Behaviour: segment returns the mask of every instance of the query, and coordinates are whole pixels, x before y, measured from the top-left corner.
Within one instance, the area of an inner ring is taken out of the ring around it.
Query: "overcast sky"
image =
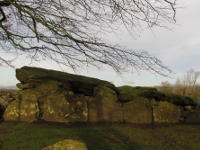
[[[183,8],[177,10],[177,24],[172,26],[172,31],[161,28],[157,28],[152,31],[146,30],[141,33],[139,37],[135,38],[131,37],[128,33],[124,31],[112,38],[110,40],[118,43],[127,47],[138,50],[142,49],[147,51],[151,54],[157,57],[163,61],[163,63],[173,70],[174,74],[171,75],[171,78],[162,77],[160,76],[145,72],[135,73],[125,73],[121,75],[117,75],[114,71],[105,68],[101,70],[96,70],[80,71],[76,73],[79,74],[95,77],[105,80],[111,81],[118,86],[120,85],[147,86],[151,86],[158,85],[164,81],[170,81],[171,83],[175,82],[176,77],[181,75],[188,70],[193,69],[196,71],[200,71],[200,21],[199,17],[200,13],[200,0],[178,0],[179,6],[182,6]],[[15,70],[11,68],[1,67],[0,65],[0,86],[10,85],[14,85],[18,82],[15,77]],[[74,72],[71,70],[65,70],[65,68],[61,68],[49,61],[47,62],[37,62],[31,65],[33,66],[44,67],[46,68],[60,70],[68,72]],[[18,60],[16,67],[20,67],[24,65],[30,65],[24,60]]]

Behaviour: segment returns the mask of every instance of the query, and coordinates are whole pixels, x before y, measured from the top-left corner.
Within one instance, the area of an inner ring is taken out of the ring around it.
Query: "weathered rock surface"
[[[139,98],[124,104],[123,108],[124,118],[124,122],[126,123],[143,124],[151,124],[153,120],[152,115],[153,112],[152,107],[152,102],[150,100],[143,98]]]
[[[184,112],[184,116],[186,124],[187,123],[200,123],[200,108],[196,108],[196,109]]]
[[[94,78],[87,77],[78,75],[75,75],[58,71],[32,67],[23,67],[21,68],[16,70],[16,76],[19,81],[20,81],[24,84],[29,83],[37,83],[34,81],[38,81],[51,80],[62,82],[61,83],[70,85],[70,89],[79,93],[86,95],[93,95],[93,91],[94,87],[99,86],[106,86],[112,89],[117,92],[118,90],[114,85],[106,81],[101,80]]]
[[[3,116],[4,120],[9,121],[20,121],[19,118],[20,120],[19,116],[20,112],[20,107],[19,109],[20,104],[19,100],[14,100],[16,101],[11,102],[7,108],[6,109]]]
[[[1,121],[4,112],[9,103],[10,103],[15,100],[18,99],[18,95],[16,90],[0,90],[0,119]]]
[[[153,115],[155,124],[156,123],[179,123],[177,122],[181,121],[181,110],[180,106],[177,106],[171,103],[164,101],[160,101],[162,102],[155,102],[153,109]]]
[[[19,90],[16,98],[9,96],[2,102],[0,93],[0,120],[4,111],[3,117],[5,121],[16,121],[33,122],[42,121],[66,123],[75,123],[79,122],[84,123],[97,123],[102,122],[121,123],[121,122],[137,124],[166,123],[177,123],[180,121],[185,121],[189,123],[198,122],[199,115],[199,111],[195,109],[196,105],[189,99],[179,96],[167,96],[160,93],[154,88],[142,87],[136,87],[124,86],[119,88],[120,94],[114,85],[108,82],[97,79],[74,75],[57,71],[31,67],[24,67],[17,70],[16,76],[22,82],[16,85],[22,90]]]
[[[65,140],[58,142],[53,145],[51,145],[42,149],[43,150],[87,150],[87,148],[85,144],[85,143],[79,141],[73,140]]]
[[[23,83],[19,83],[15,85],[20,89],[24,90],[25,89],[30,89],[35,87],[34,84],[30,83],[26,83],[22,84]]]
[[[7,107],[3,117],[5,121],[20,121],[29,122],[33,122],[38,120],[39,112],[39,107],[37,99],[38,101],[39,94],[37,91],[31,90],[28,90],[24,91],[19,91],[18,94],[18,99],[14,101]]]
[[[34,122],[38,120],[39,112],[38,104],[37,101],[16,100],[15,99],[6,109],[6,111],[5,111],[3,116],[4,120],[9,121],[17,121],[30,122]]]
[[[88,120],[88,111],[89,111],[88,109],[87,96],[81,95],[74,95],[71,99],[69,98],[70,109],[69,108],[70,112],[66,115],[65,114],[65,118],[67,118],[69,122],[87,122]]]
[[[93,123],[98,122],[121,122],[123,121],[122,110],[121,104],[118,102],[117,103],[118,98],[116,92],[109,88],[104,86],[100,86],[96,88],[95,89],[95,95],[93,99],[89,102],[89,107],[88,105],[89,111],[89,122]]]
[[[0,90],[0,105],[2,105],[5,109],[9,103],[17,99],[18,99],[18,91],[16,90]]]
[[[25,90],[19,91],[20,99],[27,101],[36,101],[43,96],[41,93],[43,91],[40,91],[36,90],[29,89]]]
[[[42,95],[37,91],[32,90],[28,89],[29,90],[24,90],[16,92],[18,93],[18,99],[10,103],[6,109],[4,114],[3,117],[5,121],[19,121],[30,122],[34,122],[38,120],[39,112],[38,98]]]
[[[46,97],[45,96],[42,100],[41,98],[40,101],[41,107],[40,105],[42,115],[41,118],[41,120],[49,121],[54,122],[68,122],[66,117],[69,113],[70,115],[70,106],[69,102],[65,99],[65,95],[62,93],[53,93],[55,94],[51,94]]]
[[[28,101],[24,99],[22,99],[20,103],[19,118],[20,121],[27,122],[36,122],[38,120],[39,116],[39,106],[37,101]]]

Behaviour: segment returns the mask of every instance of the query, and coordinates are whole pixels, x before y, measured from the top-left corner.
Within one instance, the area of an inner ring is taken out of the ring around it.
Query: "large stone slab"
[[[93,91],[94,87],[101,86],[105,86],[110,88],[117,92],[118,92],[118,90],[114,85],[109,82],[101,80],[94,78],[87,77],[78,75],[75,75],[63,72],[53,70],[49,70],[40,68],[32,67],[26,67],[26,66],[16,70],[16,75],[17,79],[23,83],[23,84],[35,81],[42,80],[42,81],[47,80],[54,80],[62,82],[63,84],[68,83],[66,84],[70,84],[72,91],[76,91],[76,93],[81,93],[85,95],[93,95]]]
[[[73,95],[75,94],[71,91],[58,91],[60,92],[53,93],[43,97],[44,98],[39,99],[40,109],[40,114],[41,120],[53,122],[73,123],[80,122],[87,122],[88,118],[88,112],[87,101],[85,100],[85,96],[81,95]]]

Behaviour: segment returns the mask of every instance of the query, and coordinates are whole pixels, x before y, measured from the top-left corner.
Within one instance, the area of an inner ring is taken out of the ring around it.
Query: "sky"
[[[23,57],[15,62],[15,66],[18,68],[27,65],[52,69],[63,71],[71,73],[84,75],[101,79],[109,81],[113,83],[118,86],[124,85],[139,86],[155,86],[160,85],[161,82],[168,81],[171,83],[175,82],[177,77],[181,76],[190,69],[194,69],[196,71],[200,71],[200,66],[199,62],[200,56],[200,18],[199,20],[200,10],[199,8],[200,4],[200,0],[178,0],[178,5],[182,7],[177,10],[177,24],[169,26],[171,30],[169,30],[162,28],[157,28],[152,31],[150,30],[146,30],[141,33],[139,37],[132,37],[128,32],[119,30],[121,33],[110,38],[110,40],[126,47],[138,50],[139,49],[145,50],[154,56],[158,57],[163,63],[170,68],[173,72],[169,77],[165,77],[147,72],[123,73],[119,75],[109,68],[103,68],[99,70],[79,70],[76,72],[74,72],[70,69],[61,67],[54,63],[50,61],[40,62],[36,62],[31,64]],[[15,77],[15,69],[3,66],[0,66],[0,86],[13,86],[19,82]]]

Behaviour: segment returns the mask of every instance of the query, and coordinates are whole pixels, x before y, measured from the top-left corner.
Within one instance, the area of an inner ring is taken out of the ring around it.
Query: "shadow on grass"
[[[42,123],[32,124],[22,123],[4,122],[0,124],[0,150],[40,150],[45,147],[56,143],[65,139],[72,139],[84,142],[89,150],[181,150],[185,149],[190,150],[200,150],[200,145],[199,143],[200,139],[200,125],[180,125],[157,127],[141,127],[126,125],[114,125],[110,124],[106,125],[100,124],[93,125],[81,124],[65,125]]]
[[[15,123],[0,123],[0,150],[40,150],[46,146],[51,145],[59,141],[66,139],[72,139],[82,141],[86,144],[88,150],[140,150],[140,146],[133,142],[127,137],[108,125],[70,125],[72,126],[49,124],[37,124]]]
[[[94,127],[81,127],[80,130],[76,130],[74,131],[76,135],[81,139],[78,139],[86,143],[88,150],[140,150],[140,146],[137,144],[131,141],[129,138],[122,134],[118,131],[111,127],[105,126],[98,126]]]

